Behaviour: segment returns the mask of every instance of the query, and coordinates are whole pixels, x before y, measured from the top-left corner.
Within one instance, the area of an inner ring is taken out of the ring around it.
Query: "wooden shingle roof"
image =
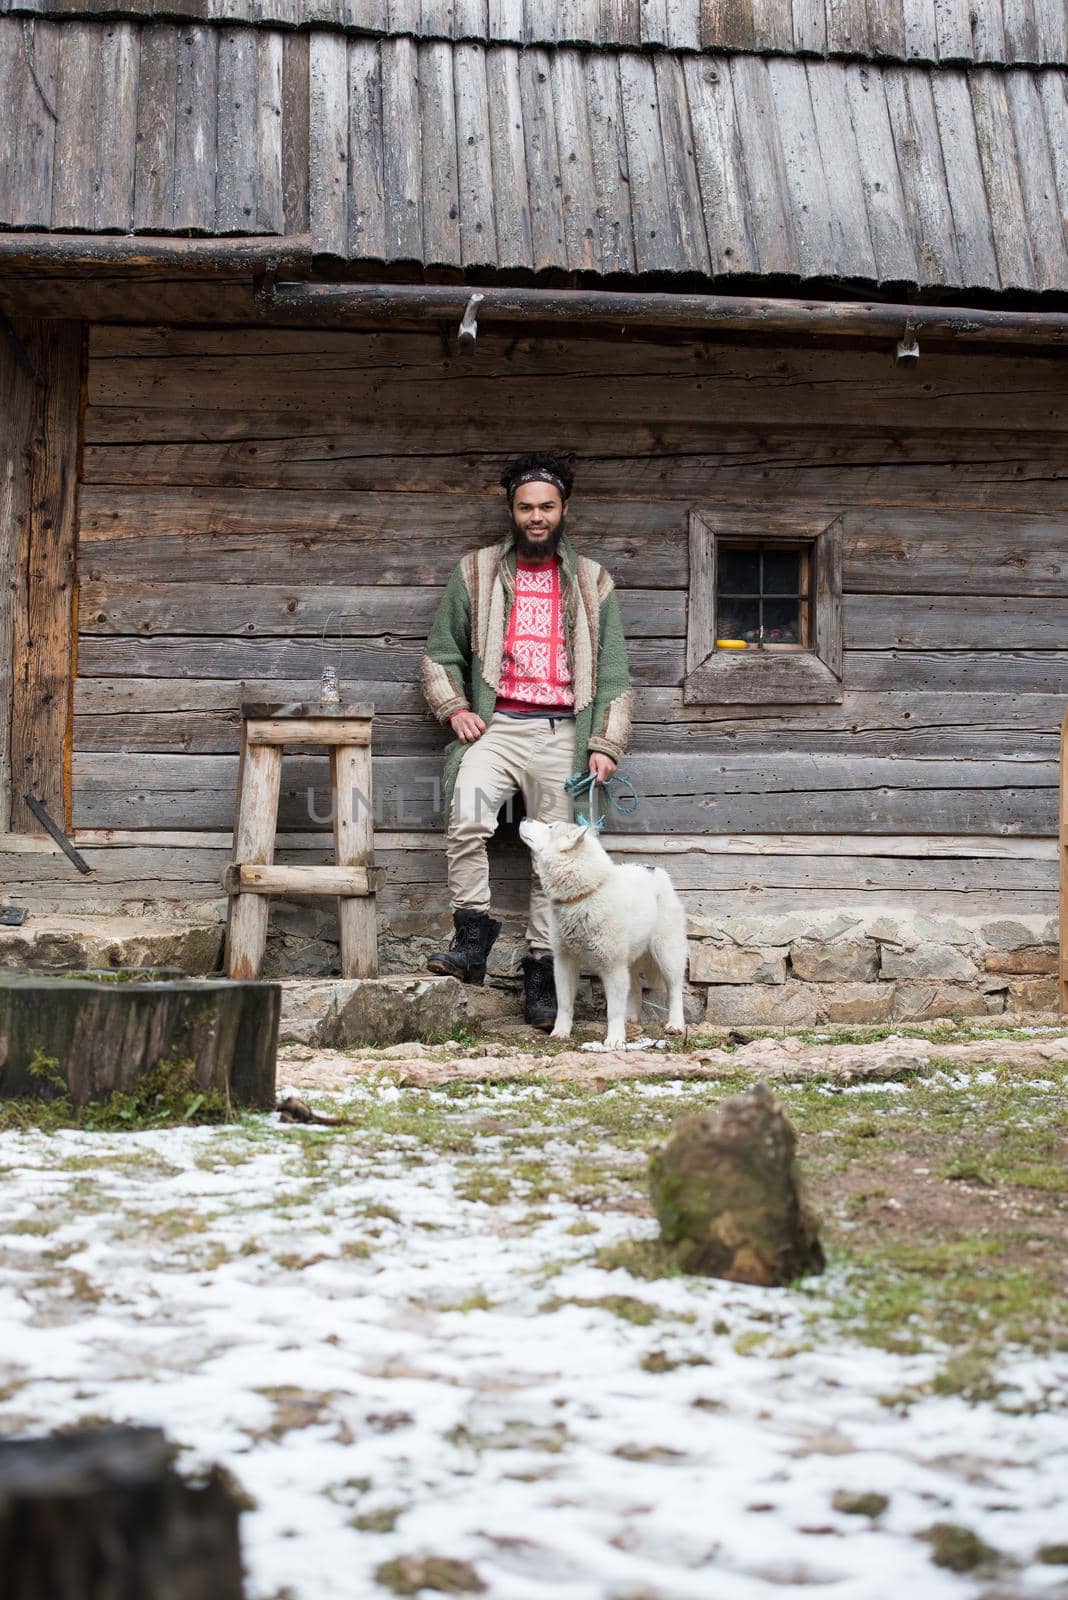
[[[525,45],[795,54],[933,63],[1068,64],[1068,11],[1063,0],[0,0],[0,14],[64,17],[166,18],[283,28],[321,27],[373,34]]]
[[[640,31],[673,47],[640,49],[481,42],[359,30],[365,22],[475,30],[587,29],[640,14],[632,5],[445,0],[328,0],[344,16],[306,31],[228,23],[0,16],[0,228],[85,232],[310,235],[314,251],[349,262],[526,274],[558,270],[592,279],[684,275],[689,279],[843,282],[856,289],[1068,293],[1068,70],[1063,66],[989,66],[692,48],[755,14],[815,16],[810,0],[759,6],[756,0],[641,3]],[[948,61],[948,18],[968,16],[973,47],[985,20],[1030,17],[1030,43],[1063,51],[1065,0],[961,0],[827,0],[827,17],[902,16],[906,39],[920,39],[919,18],[934,19]],[[285,0],[294,23],[321,0]],[[60,12],[71,0],[22,0]],[[257,0],[270,21],[284,0]],[[679,45],[686,17],[701,24]],[[171,17],[184,0],[159,0]],[[228,17],[246,0],[224,0]],[[150,0],[122,0],[127,13]]]

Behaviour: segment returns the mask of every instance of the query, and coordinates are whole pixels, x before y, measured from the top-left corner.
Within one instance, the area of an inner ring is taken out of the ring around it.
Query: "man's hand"
[[[615,772],[617,763],[604,753],[595,752],[590,755],[588,765],[589,772],[594,775],[595,784],[603,784]]]
[[[449,720],[454,734],[461,742],[468,743],[474,742],[485,732],[486,726],[482,718],[471,710],[463,710],[454,713]]]

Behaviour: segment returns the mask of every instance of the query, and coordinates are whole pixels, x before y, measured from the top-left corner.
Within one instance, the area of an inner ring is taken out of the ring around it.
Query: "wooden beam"
[[[143,236],[95,236],[15,232],[0,235],[0,272],[40,271],[97,273],[104,266],[139,272],[145,269],[184,269],[195,275],[229,275],[237,269],[260,273],[288,270],[308,270],[311,260],[311,238],[310,234],[221,238],[150,238]]]
[[[14,613],[31,493],[30,454],[33,384],[25,354],[15,328],[5,320],[0,326],[0,832],[11,826],[11,779],[10,752]]]
[[[1059,844],[1059,931],[1060,1009],[1063,1014],[1068,1013],[1068,710],[1066,710],[1062,727],[1060,769]]]
[[[1025,312],[952,307],[691,294],[551,289],[479,287],[484,297],[479,309],[480,324],[531,320],[659,326],[783,335],[812,334],[900,339],[909,323],[921,341],[946,340],[968,343],[995,341],[1035,345],[1068,343],[1068,312]],[[295,318],[338,325],[348,319],[365,322],[460,320],[470,297],[470,286],[273,282],[257,297],[262,316],[274,322]]]
[[[224,877],[224,888],[228,894],[256,893],[265,895],[363,897],[375,892],[381,877],[381,869],[363,866],[344,867],[332,865],[261,865],[248,862],[228,867]]]
[[[29,398],[28,490],[21,502],[11,626],[12,668],[10,762],[12,797],[9,823],[16,831],[41,832],[41,825],[22,798],[30,793],[70,829],[69,740],[73,673],[73,622],[77,476],[84,330],[79,322],[17,322],[14,326],[36,374]]]

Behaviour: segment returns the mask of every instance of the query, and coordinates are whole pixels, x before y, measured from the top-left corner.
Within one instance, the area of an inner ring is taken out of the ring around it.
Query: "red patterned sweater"
[[[499,686],[495,707],[496,711],[538,711],[574,713],[574,692],[568,664],[561,601],[561,563],[558,557],[547,563],[516,562],[515,597],[505,635]]]

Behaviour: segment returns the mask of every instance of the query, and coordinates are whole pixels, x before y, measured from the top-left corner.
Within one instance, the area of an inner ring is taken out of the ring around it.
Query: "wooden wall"
[[[570,446],[578,452],[571,530],[584,549],[609,564],[621,590],[639,706],[630,771],[643,797],[638,816],[612,830],[638,860],[664,848],[692,913],[903,905],[965,914],[1055,910],[1056,735],[1068,689],[1068,387],[1059,357],[925,351],[916,370],[895,368],[888,349],[784,348],[750,342],[481,333],[474,353],[460,353],[437,329],[357,333],[99,327],[90,331],[79,526],[80,631],[74,712],[73,823],[96,874],[80,884],[62,859],[35,857],[36,896],[56,906],[218,898],[233,807],[239,701],[247,693],[285,697],[314,692],[325,628],[348,691],[373,701],[381,856],[391,874],[381,905],[399,929],[446,902],[434,793],[443,735],[421,707],[417,663],[439,589],[463,551],[501,531],[500,465],[512,453],[537,446]],[[825,707],[684,707],[682,697],[688,508],[713,501],[767,506],[769,529],[789,506],[853,511],[845,555],[845,701]],[[292,859],[309,859],[317,844],[306,790],[325,781],[322,764],[295,756],[286,771],[283,816]],[[520,854],[500,858],[501,908],[521,905],[527,870]]]

